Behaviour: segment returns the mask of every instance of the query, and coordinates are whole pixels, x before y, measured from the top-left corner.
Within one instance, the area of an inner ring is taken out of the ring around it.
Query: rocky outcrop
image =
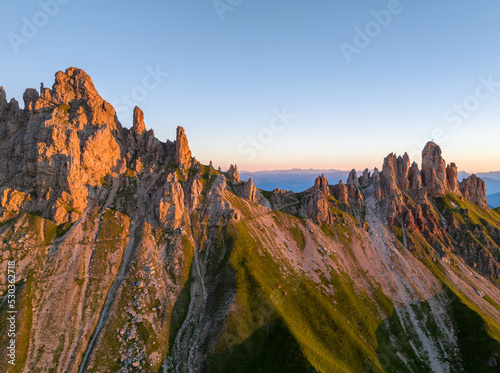
[[[44,88],[41,96],[35,89],[27,89],[24,95],[25,111],[20,111],[15,103],[11,102],[3,111],[2,132],[8,135],[0,140],[0,157],[10,161],[0,162],[0,183],[8,182],[11,188],[31,197],[22,205],[27,209],[42,211],[44,217],[52,219],[58,224],[67,221],[75,221],[87,206],[92,197],[93,189],[100,186],[106,175],[125,171],[119,167],[125,163],[123,159],[122,128],[116,118],[115,110],[99,96],[87,74],[78,69],[71,68],[63,72],[58,72],[52,90]]]
[[[375,167],[372,179],[373,180],[374,190],[375,197],[377,200],[382,198],[382,194],[381,177],[379,170],[376,168]]]
[[[341,202],[347,204],[349,203],[349,192],[348,187],[344,184],[342,180],[340,180],[338,185],[334,186],[333,188],[337,199]]]
[[[140,136],[146,131],[146,127],[144,121],[144,114],[142,110],[138,107],[137,106],[134,108],[133,119],[133,125],[131,130],[136,136]]]
[[[252,179],[251,177],[248,181],[243,183],[243,189],[242,187],[241,197],[246,200],[252,202],[256,200],[256,195],[257,189],[254,184]]]
[[[23,96],[23,100],[25,105],[24,110],[29,111],[33,111],[35,107],[35,105],[40,96],[39,95],[38,91],[35,89],[29,88],[24,92]]]
[[[185,210],[183,189],[175,173],[172,173],[168,175],[164,188],[163,187],[159,192],[157,197],[159,201],[156,204],[157,207],[156,214],[159,224],[163,229],[174,230],[181,227],[182,224],[183,214]]]
[[[326,197],[330,196],[330,191],[328,182],[323,173],[322,175],[315,179],[315,184],[313,188],[313,192],[316,192],[321,191]]]
[[[441,196],[447,193],[449,189],[446,172],[446,165],[445,161],[442,157],[442,152],[439,146],[433,142],[428,142],[422,152],[422,180],[427,192],[431,196]]]
[[[357,188],[361,187],[360,186],[359,179],[358,181],[357,173],[355,169],[354,169],[350,171],[346,184],[348,185],[352,185]]]
[[[360,184],[362,188],[364,188],[368,187],[371,183],[372,179],[370,173],[368,169],[365,169],[361,178],[360,179]]]
[[[330,195],[328,188],[328,180],[322,175],[315,180],[315,186],[310,190],[312,191],[303,197],[301,209],[301,215],[304,217],[309,218],[320,224],[332,224],[334,220],[330,210],[330,206],[328,202],[328,198]]]
[[[231,164],[229,169],[227,172],[228,177],[230,181],[234,183],[242,181],[240,179],[240,178],[238,170],[237,165],[235,165]]]
[[[0,112],[4,110],[7,106],[7,98],[5,90],[3,86],[0,86]]]
[[[401,180],[404,176],[398,173],[398,171],[401,167],[398,168],[402,162],[398,162],[398,159],[395,154],[392,153],[384,159],[382,170],[381,172],[382,190],[382,194],[384,198],[390,198],[399,197],[401,194],[402,185],[406,185]],[[401,157],[398,158],[401,160]]]
[[[461,195],[461,192],[458,180],[458,171],[457,167],[455,163],[450,163],[446,168],[446,177],[448,184],[448,191],[449,191],[458,195]]]
[[[408,176],[410,164],[410,160],[408,155],[405,151],[405,154],[401,157],[402,156],[397,157],[396,164],[396,179],[397,183],[401,190],[407,190],[409,187],[409,181]]]
[[[383,370],[384,360],[438,372],[473,371],[477,362],[485,366],[496,347],[485,331],[475,330],[472,341],[486,341],[485,353],[468,367],[462,366],[460,333],[449,297],[443,294],[442,282],[465,298],[460,310],[485,313],[496,328],[500,323],[500,314],[490,300],[500,304],[500,291],[480,274],[499,278],[500,217],[465,203],[458,196],[428,197],[417,164],[410,165],[408,156],[388,155],[381,172],[365,170],[360,178],[353,170],[347,181],[331,187],[323,174],[302,194],[277,189],[272,192],[258,191],[252,179],[241,182],[236,165],[224,173],[201,165],[192,157],[183,128],[178,128],[176,141],[161,142],[144,125],[144,113],[136,107],[131,130],[122,128],[113,110],[98,94],[88,76],[80,70],[72,68],[58,74],[53,89],[26,90],[23,110],[0,89],[0,271],[5,274],[15,261],[17,324],[20,340],[30,341],[20,351],[24,371],[216,372],[230,370],[238,357],[238,371],[298,370],[330,372],[341,366],[347,371]],[[458,185],[464,198],[480,205],[486,204],[484,183],[473,176]],[[305,355],[300,347],[304,324],[316,345]],[[447,192],[456,190],[456,165],[446,167]],[[394,329],[393,321],[404,326],[405,347],[386,332]],[[387,320],[375,343],[358,343],[373,340],[373,327],[381,320]],[[272,336],[274,355],[262,353],[262,340]],[[345,355],[338,344],[354,351],[357,359]],[[392,355],[385,359],[377,345],[385,345]],[[6,307],[0,307],[0,319],[7,320]],[[303,299],[311,300],[312,307],[304,308]],[[343,312],[354,305],[360,312]],[[9,366],[3,353],[0,365]],[[425,322],[415,321],[415,310]],[[6,295],[8,284],[4,282],[1,292]]]
[[[486,194],[486,187],[484,181],[475,175],[471,175],[471,176],[461,182],[459,186],[462,196],[467,200],[485,209],[488,209],[488,206]]]
[[[190,167],[192,155],[189,147],[187,138],[185,134],[184,127],[177,127],[177,132],[175,144],[175,162],[178,167],[184,170]]]
[[[423,203],[426,201],[427,193],[422,181],[421,173],[416,162],[413,162],[410,168],[408,173],[409,187],[410,193],[415,202],[419,203]]]

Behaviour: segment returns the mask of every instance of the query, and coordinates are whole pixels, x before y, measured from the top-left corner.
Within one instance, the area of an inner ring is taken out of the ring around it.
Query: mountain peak
[[[330,195],[329,187],[329,184],[327,179],[324,174],[322,174],[316,178],[314,187],[313,188],[314,191],[322,191],[326,197]]]
[[[0,107],[5,107],[7,104],[7,98],[5,90],[3,86],[0,86]]]
[[[70,66],[65,72],[60,71],[55,74],[55,82],[52,88],[52,98],[61,102],[62,103],[68,103],[73,100],[98,99],[102,100],[97,91],[89,75],[84,70]],[[41,92],[42,96],[45,92]]]
[[[179,168],[184,169],[190,167],[192,154],[189,148],[187,137],[185,134],[184,127],[178,126],[176,131],[175,152],[175,161]]]
[[[142,110],[137,106],[135,106],[133,116],[133,121],[132,132],[139,134],[137,135],[142,135],[142,133],[147,130],[146,129],[144,121],[144,114]]]
[[[446,163],[442,156],[441,148],[434,142],[431,141],[427,143],[422,152],[422,176],[423,182],[430,196],[443,196],[448,190],[448,186],[446,172]]]

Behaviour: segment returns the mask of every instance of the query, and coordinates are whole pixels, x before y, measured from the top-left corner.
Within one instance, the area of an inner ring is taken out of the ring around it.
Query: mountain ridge
[[[303,191],[310,187],[313,183],[317,175],[325,174],[329,180],[336,184],[341,180],[346,180],[349,174],[350,170],[330,169],[303,169],[296,168],[292,169],[283,169],[256,171],[250,171],[242,170],[240,173],[244,179],[252,178],[258,188],[266,190],[272,190],[276,188],[298,192]],[[479,177],[485,182],[488,195],[491,195],[500,192],[500,173],[498,176],[496,171],[487,173],[475,173]],[[463,171],[458,171],[458,178],[460,181],[471,176],[473,174]],[[364,170],[355,170],[360,174]],[[492,174],[497,179],[487,176]],[[373,172],[372,168],[369,172]]]
[[[160,142],[146,126],[143,111],[135,107],[132,129],[122,127],[112,106],[101,98],[85,71],[73,68],[56,73],[54,87],[24,92],[24,110],[0,88],[0,268],[5,272],[9,262],[15,261],[18,278],[16,285],[18,317],[16,366],[12,368],[2,356],[0,363],[8,371],[97,372],[101,371],[142,372],[265,372],[454,371],[496,371],[500,354],[500,214],[487,206],[485,183],[474,174],[459,183],[456,164],[444,162],[439,145],[429,142],[423,150],[421,168],[405,155],[388,154],[380,171],[350,172],[346,180],[332,186],[322,174],[302,193],[258,190],[252,179],[242,181],[236,164],[224,172],[199,163],[191,153],[184,129],[178,126],[175,141]],[[0,310],[2,328],[6,325],[8,286],[2,282]],[[10,343],[2,334],[0,347]]]

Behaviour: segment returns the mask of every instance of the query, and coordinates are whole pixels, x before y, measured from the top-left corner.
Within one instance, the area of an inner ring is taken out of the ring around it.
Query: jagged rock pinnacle
[[[191,161],[192,154],[189,148],[188,141],[184,131],[183,127],[179,126],[177,129],[177,134],[175,144],[175,162],[179,168],[184,169],[189,168]]]
[[[360,187],[359,181],[357,175],[357,173],[355,169],[353,169],[349,174],[346,185],[353,185],[358,188]]]
[[[7,98],[5,90],[3,86],[1,86],[0,89],[0,109],[2,109],[6,107],[7,105]]]
[[[133,122],[132,131],[138,135],[142,135],[142,133],[147,130],[146,129],[144,121],[144,114],[142,110],[137,106],[134,109],[133,118]]]
[[[448,184],[446,174],[446,165],[445,160],[441,157],[442,152],[440,147],[433,142],[428,142],[422,152],[422,181],[427,190],[428,194],[432,196],[443,196],[448,190]]]
[[[460,186],[459,187],[458,176],[458,171],[457,167],[455,163],[450,163],[446,168],[446,176],[448,184],[449,191],[458,195],[461,195]]]
[[[469,201],[476,204],[484,209],[488,209],[488,206],[486,194],[486,189],[485,182],[479,178],[475,175],[472,175],[466,179],[465,178],[461,184],[460,182],[460,190],[464,198]]]
[[[229,170],[227,171],[229,178],[234,184],[234,182],[238,182],[242,181],[240,179],[238,170],[237,165],[235,165],[231,164]]]
[[[37,90],[32,88],[27,88],[23,95],[23,100],[25,105],[24,109],[30,111],[34,110],[35,109],[35,105],[40,96]]]
[[[250,202],[255,201],[256,197],[256,194],[257,190],[253,182],[253,178],[249,178],[248,182],[244,183],[243,184],[242,192],[241,193],[241,197]]]
[[[323,173],[322,175],[317,178],[316,177],[314,188],[313,186],[313,191],[321,191],[323,192],[325,196],[330,196],[329,184]]]

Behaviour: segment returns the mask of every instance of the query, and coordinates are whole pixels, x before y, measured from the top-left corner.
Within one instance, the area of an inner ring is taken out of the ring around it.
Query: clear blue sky
[[[146,125],[163,141],[174,138],[177,124],[185,127],[193,154],[203,163],[213,162],[224,169],[231,163],[237,163],[240,169],[324,168],[357,169],[380,167],[384,156],[391,152],[402,153],[406,150],[419,163],[418,155],[424,143],[432,138],[441,145],[447,162],[455,161],[460,169],[472,172],[500,170],[500,82],[500,38],[500,0],[440,0],[362,1],[220,0],[218,13],[211,0],[161,1],[90,1],[65,0],[54,9],[54,0],[30,1],[17,0],[0,3],[0,84],[6,88],[7,95],[22,101],[22,93],[26,87],[52,86],[54,72],[73,66],[83,68],[90,75],[103,98],[116,105],[123,125],[130,127],[132,115],[122,97],[134,93],[131,104],[138,104],[145,112]],[[147,91],[142,82],[149,74],[148,67],[168,73],[158,84],[148,78]],[[275,116],[284,109],[293,119],[285,120],[286,126]],[[372,35],[360,38],[358,30]],[[257,144],[248,141],[251,136],[257,137]],[[27,19],[36,29],[25,26]],[[355,47],[357,52],[346,56]]]

